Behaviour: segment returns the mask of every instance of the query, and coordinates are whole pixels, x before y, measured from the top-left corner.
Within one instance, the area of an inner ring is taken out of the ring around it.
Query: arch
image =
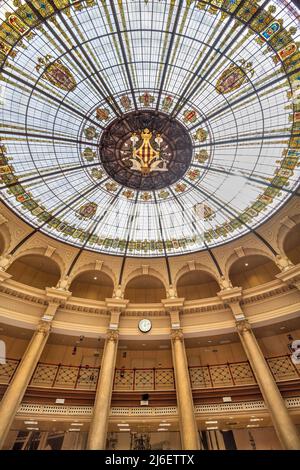
[[[174,285],[177,285],[178,282],[181,277],[185,274],[190,272],[201,271],[208,274],[210,276],[215,280],[218,282],[218,273],[213,270],[212,268],[201,263],[195,262],[197,263],[193,263],[193,269],[191,269],[188,263],[181,267],[176,273],[174,277]]]
[[[22,245],[21,248],[18,249],[13,257],[14,262],[15,261],[26,256],[41,256],[46,258],[55,262],[59,268],[61,278],[64,274],[66,269],[66,267],[65,263],[61,257],[56,251],[55,248],[52,254],[48,256],[48,255],[44,253],[46,252],[48,247],[46,246],[27,247]]]
[[[162,281],[155,276],[147,274],[148,275],[142,274],[131,279],[127,284],[125,288],[124,294],[124,298],[128,300],[133,303],[160,303],[162,299],[166,299],[166,290],[165,286]]]
[[[299,223],[290,229],[284,238],[283,243],[283,250],[286,255],[292,262],[292,263],[296,264],[300,263],[300,223]]]
[[[231,264],[229,272],[229,277],[234,287],[241,287],[245,289],[257,286],[274,280],[276,274],[280,273],[280,270],[274,261],[267,256],[261,255],[249,255],[237,259]]]
[[[238,256],[236,252],[234,251],[227,259],[225,265],[224,273],[225,277],[229,277],[229,274],[232,266],[235,262],[244,257],[255,256],[253,255],[261,256],[265,257],[274,262],[275,262],[275,258],[271,251],[266,248],[265,250],[259,248],[249,247],[242,248],[244,256]]]
[[[114,285],[113,281],[110,276],[109,276],[101,270],[86,270],[79,273],[72,281],[70,285],[69,289],[74,297],[76,297],[100,301],[102,301],[113,296]]]
[[[97,262],[94,261],[87,264],[83,264],[79,266],[75,265],[74,268],[70,274],[69,278],[71,283],[80,275],[86,273],[93,271],[97,272],[98,273],[103,273],[110,278],[112,282],[114,287],[116,286],[116,276],[112,270],[106,265],[101,263],[100,261],[100,266],[101,267],[97,266]]]
[[[33,255],[31,254],[27,254],[14,260],[7,270],[8,273],[12,275],[13,279],[18,282],[41,289],[45,289],[47,287],[55,287],[60,278],[61,274],[59,264],[51,258],[37,254]]]
[[[177,293],[178,297],[183,297],[187,300],[193,300],[207,298],[211,297],[215,297],[220,290],[219,284],[214,276],[209,272],[205,270],[200,270],[196,269],[187,272],[181,275],[177,282]]]
[[[125,291],[125,289],[130,281],[135,278],[140,276],[147,275],[156,278],[163,284],[166,291],[167,292],[169,285],[166,279],[161,272],[160,272],[155,269],[148,266],[147,267],[147,271],[145,272],[143,268],[144,267],[140,267],[136,269],[135,269],[129,273],[128,273],[123,282],[122,285]]]

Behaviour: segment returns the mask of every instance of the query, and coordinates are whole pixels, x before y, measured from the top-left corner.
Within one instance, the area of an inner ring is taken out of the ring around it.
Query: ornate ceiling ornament
[[[216,86],[216,91],[221,94],[225,94],[230,93],[240,88],[243,84],[249,80],[249,76],[252,77],[254,76],[254,71],[253,67],[252,62],[248,62],[244,59],[236,61],[241,64],[240,66],[232,64],[223,72],[217,81]]]
[[[300,94],[298,8],[287,1],[277,0],[265,7],[255,0],[251,3],[224,1],[184,2],[183,14],[178,15],[178,35],[170,43],[170,25],[174,24],[180,2],[152,2],[116,1],[116,18],[106,7],[98,9],[95,0],[74,2],[64,1],[44,2],[7,2],[0,29],[0,95],[1,133],[0,170],[1,196],[6,204],[37,230],[81,248],[88,242],[89,249],[106,254],[138,256],[165,256],[188,253],[214,247],[253,231],[279,210],[298,188],[300,153]],[[73,215],[91,199],[98,205],[95,222],[105,214],[102,223],[88,224]],[[204,230],[201,238],[195,228],[196,215],[194,209],[197,204],[204,204]],[[145,44],[141,53],[135,31],[141,31]],[[146,128],[153,135],[150,139],[140,137]],[[215,48],[209,47],[212,33],[217,41]],[[134,132],[138,138],[134,146],[134,159],[131,138]],[[154,158],[146,162],[146,146]],[[158,14],[161,20],[158,27],[153,28]],[[85,16],[91,23],[91,29],[86,29]],[[121,25],[123,41],[116,35]],[[210,23],[209,31],[199,25]],[[159,146],[155,139],[158,134],[162,140]],[[224,36],[223,21],[228,22]],[[145,30],[144,17],[150,26]],[[76,30],[76,44],[72,33]],[[92,233],[86,228],[92,224]],[[190,21],[195,27],[187,28]]]
[[[35,68],[38,72],[39,71],[44,68],[44,72],[42,74],[42,78],[50,83],[55,86],[65,91],[69,92],[74,90],[77,86],[75,78],[70,70],[60,60],[50,61],[54,58],[48,53],[46,56],[38,58],[38,63]]]
[[[168,164],[167,155],[164,154],[161,147],[163,140],[160,134],[156,132],[156,136],[153,140],[153,133],[147,128],[141,132],[140,137],[137,133],[133,133],[130,139],[132,143],[132,148],[130,152],[131,153],[130,157],[124,157],[123,160],[129,160],[132,164],[131,168],[135,171],[140,171],[145,176],[154,171],[164,172],[168,170],[167,166]]]

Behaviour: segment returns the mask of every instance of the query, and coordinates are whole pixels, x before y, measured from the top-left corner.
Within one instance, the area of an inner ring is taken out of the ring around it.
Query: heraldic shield
[[[254,71],[252,67],[252,63],[250,62],[246,63],[244,59],[240,61],[241,66],[236,65],[232,64],[221,74],[216,84],[216,91],[220,94],[224,94],[229,93],[240,88],[243,84],[249,80],[248,73],[252,76],[254,75]]]
[[[42,68],[44,68],[44,71],[42,75],[42,79],[46,80],[55,86],[65,91],[71,91],[75,89],[77,85],[74,77],[70,70],[59,60],[57,60],[51,63],[52,56],[47,54],[44,58],[40,57],[36,66],[36,70],[38,71]]]

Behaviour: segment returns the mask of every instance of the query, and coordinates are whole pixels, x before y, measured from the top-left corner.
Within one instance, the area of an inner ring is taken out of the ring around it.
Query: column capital
[[[119,330],[115,329],[109,329],[108,328],[106,337],[107,341],[108,341],[116,343],[118,340],[119,334]]]
[[[292,285],[300,289],[300,262],[299,264],[291,266],[287,269],[276,275],[276,278],[280,280],[284,283],[288,285]]]
[[[5,271],[2,271],[0,268],[0,283],[3,283],[12,277],[13,276],[9,274]]]
[[[5,272],[12,263],[13,261],[13,255],[11,254],[6,254],[8,255],[4,255],[0,256],[0,272]]]
[[[71,292],[61,288],[52,287],[48,287],[45,289],[46,293],[46,298],[48,302],[48,304],[51,304],[64,305],[72,294]]]
[[[182,329],[178,328],[180,329],[172,329],[171,332],[171,339],[173,342],[178,341],[179,341],[183,342],[184,338],[183,332]]]
[[[50,333],[52,324],[50,321],[47,321],[41,320],[38,325],[38,326],[36,330],[37,333],[41,333],[45,336],[46,336]]]
[[[236,321],[236,327],[239,333],[243,333],[247,331],[252,331],[251,325],[247,319],[242,320]]]

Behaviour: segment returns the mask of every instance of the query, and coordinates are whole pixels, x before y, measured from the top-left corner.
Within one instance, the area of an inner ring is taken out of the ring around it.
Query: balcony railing
[[[38,363],[30,383],[29,387],[81,390],[96,390],[100,368],[88,366],[69,366],[60,364]],[[228,387],[255,385],[256,380],[248,361],[225,364],[189,367],[192,389],[214,389]],[[136,391],[175,390],[174,373],[173,368],[162,368],[128,369],[123,368],[115,370],[114,385],[114,391]],[[273,357],[266,359],[274,378],[276,382],[299,380],[300,376],[300,369],[293,364],[289,355]],[[13,359],[7,359],[6,364],[0,364],[0,384],[9,384],[15,372],[20,361]]]

